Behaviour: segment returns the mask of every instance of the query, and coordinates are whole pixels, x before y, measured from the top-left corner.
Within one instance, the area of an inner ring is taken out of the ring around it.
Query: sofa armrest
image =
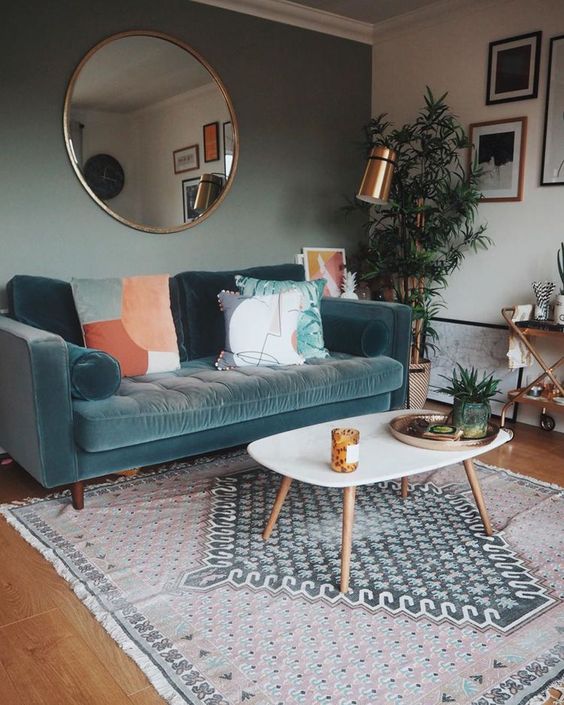
[[[402,387],[391,394],[391,408],[403,408],[406,397],[411,341],[411,308],[403,304],[371,301],[362,301],[333,298],[323,298],[321,302],[321,312],[326,345],[331,351],[369,356],[374,355],[386,355],[401,362],[404,368],[404,373]],[[367,345],[367,337],[370,341]]]
[[[64,340],[59,336],[13,320],[0,315],[0,445],[24,468],[46,488],[78,481],[77,460],[72,427],[72,410],[67,346]]]

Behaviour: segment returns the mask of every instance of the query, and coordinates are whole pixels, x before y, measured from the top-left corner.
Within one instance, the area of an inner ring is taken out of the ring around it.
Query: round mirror
[[[231,185],[237,165],[237,124],[231,101],[217,74],[196,52],[181,42],[160,33],[127,32],[110,37],[93,48],[83,59],[74,72],[66,94],[64,110],[64,134],[70,161],[86,191],[106,212],[124,224],[144,231],[160,233],[176,232],[192,226],[209,216],[222,201]]]

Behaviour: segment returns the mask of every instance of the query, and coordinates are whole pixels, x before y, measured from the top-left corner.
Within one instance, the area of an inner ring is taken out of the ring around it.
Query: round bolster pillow
[[[116,392],[121,382],[121,371],[119,363],[114,357],[102,351],[81,347],[67,342],[71,387],[71,394],[73,398],[89,401],[106,399]]]
[[[373,357],[383,354],[387,350],[389,342],[389,328],[383,321],[340,316],[330,315],[323,315],[323,326],[325,342],[328,349],[336,352],[340,352],[356,356]]]

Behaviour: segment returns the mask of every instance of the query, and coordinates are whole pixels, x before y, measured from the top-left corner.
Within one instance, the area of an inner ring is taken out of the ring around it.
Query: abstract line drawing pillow
[[[120,278],[94,279],[73,279],[71,282],[75,304],[87,347],[107,352],[119,361],[123,376],[134,376],[180,369],[180,364],[177,338],[170,306],[169,275],[149,275]]]
[[[320,302],[326,282],[322,279],[311,281],[286,281],[263,280],[236,274],[235,281],[242,296],[268,295],[290,290],[299,291],[302,297],[302,311],[298,319],[298,351],[306,360],[312,358],[325,358],[329,356],[329,352],[325,347],[320,309]]]
[[[277,294],[249,297],[243,297],[236,293],[223,291],[218,294],[219,305],[224,314],[225,328],[225,348],[220,354],[215,365],[220,371],[239,367],[289,365],[303,364],[304,359],[297,351],[297,323],[301,308],[301,294],[296,291],[288,291]]]

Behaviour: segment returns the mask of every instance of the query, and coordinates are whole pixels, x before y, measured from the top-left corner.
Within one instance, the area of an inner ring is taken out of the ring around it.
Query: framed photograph
[[[196,218],[200,215],[194,208],[195,201],[199,183],[200,183],[200,177],[194,177],[196,178],[184,179],[182,182],[183,212],[184,218],[184,222],[188,222]]]
[[[234,134],[232,122],[228,121],[223,123],[223,143],[224,165],[224,172],[226,181],[229,177],[232,169],[234,157]]]
[[[346,261],[344,248],[326,248],[302,247],[304,258],[305,276],[307,280],[325,279],[327,282],[323,292],[324,296],[339,297],[342,292],[341,288],[343,280]]]
[[[564,122],[563,118],[564,112],[564,34],[551,39],[547,87],[541,179],[541,186],[564,184]]]
[[[438,336],[437,350],[431,350],[429,357],[431,361],[431,377],[428,398],[451,404],[453,398],[436,391],[437,387],[445,386],[446,382],[441,375],[449,377],[458,363],[466,368],[476,367],[480,376],[485,372],[501,379],[498,392],[491,402],[492,413],[501,415],[501,410],[506,401],[508,391],[521,387],[522,369],[510,370],[508,366],[507,354],[509,342],[509,331],[506,325],[490,324],[441,318],[437,318],[432,321]],[[517,421],[517,404],[513,408],[512,420]]]
[[[489,52],[486,105],[537,98],[538,91],[542,32],[539,31],[493,42],[489,44]]]
[[[220,155],[219,138],[219,122],[213,122],[204,125],[203,130],[204,158],[204,162],[210,162],[219,160]]]
[[[512,119],[483,122],[470,125],[470,141],[472,146],[469,157],[472,162],[476,158],[482,173],[478,181],[478,188],[482,193],[481,202],[498,202],[521,201],[523,197],[523,186],[526,140],[527,117],[520,117]]]
[[[178,174],[198,169],[200,165],[199,160],[199,146],[196,144],[173,151],[174,174]]]

